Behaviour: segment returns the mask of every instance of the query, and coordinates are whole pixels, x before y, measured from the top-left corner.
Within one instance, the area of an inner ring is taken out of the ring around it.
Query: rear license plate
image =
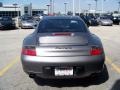
[[[72,76],[73,74],[73,67],[59,67],[55,68],[55,76]]]

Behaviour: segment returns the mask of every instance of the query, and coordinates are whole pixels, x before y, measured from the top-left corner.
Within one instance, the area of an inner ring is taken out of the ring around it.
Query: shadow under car
[[[43,79],[39,77],[35,77],[34,80],[35,81],[37,85],[44,86],[46,85],[49,86],[62,88],[60,87],[76,87],[74,86],[79,87],[79,86],[83,87],[87,87],[91,85],[97,85],[101,84],[105,82],[109,79],[109,76],[106,65],[102,73],[92,75],[89,77],[77,79]]]

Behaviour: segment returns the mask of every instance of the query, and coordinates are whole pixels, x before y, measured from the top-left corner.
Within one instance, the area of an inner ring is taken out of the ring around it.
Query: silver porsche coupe
[[[81,78],[89,76],[92,74],[96,73],[100,73],[103,71],[104,67],[105,56],[102,44],[100,38],[90,32],[87,26],[80,17],[74,16],[45,16],[39,23],[39,24],[34,32],[26,37],[23,41],[22,51],[21,54],[21,58],[23,69],[30,77],[35,78],[33,77],[38,76],[41,78],[48,78],[52,79],[60,78],[64,79],[65,78]]]

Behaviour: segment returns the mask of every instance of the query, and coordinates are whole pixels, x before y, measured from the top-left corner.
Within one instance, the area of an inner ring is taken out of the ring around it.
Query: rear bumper
[[[101,56],[88,56],[66,57],[39,57],[25,56],[21,56],[22,63],[24,71],[28,74],[35,74],[41,77],[42,78],[80,78],[88,76],[92,74],[93,73],[100,72],[103,68],[105,59],[104,55],[99,55]],[[55,67],[73,67],[74,73],[74,75],[72,76],[57,77],[54,75],[54,71]]]
[[[13,25],[3,25],[5,26],[0,26],[0,29],[13,29],[17,26]]]
[[[22,25],[21,27],[26,29],[33,28],[33,25]]]
[[[113,23],[102,23],[103,26],[109,26],[113,25]]]

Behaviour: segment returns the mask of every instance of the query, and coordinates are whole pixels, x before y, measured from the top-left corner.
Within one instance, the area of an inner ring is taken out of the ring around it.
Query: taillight
[[[31,47],[25,47],[22,49],[22,53],[23,55],[36,56],[36,52],[35,48]]]
[[[102,49],[98,47],[92,47],[90,51],[90,55],[92,55],[93,56],[102,54]]]

